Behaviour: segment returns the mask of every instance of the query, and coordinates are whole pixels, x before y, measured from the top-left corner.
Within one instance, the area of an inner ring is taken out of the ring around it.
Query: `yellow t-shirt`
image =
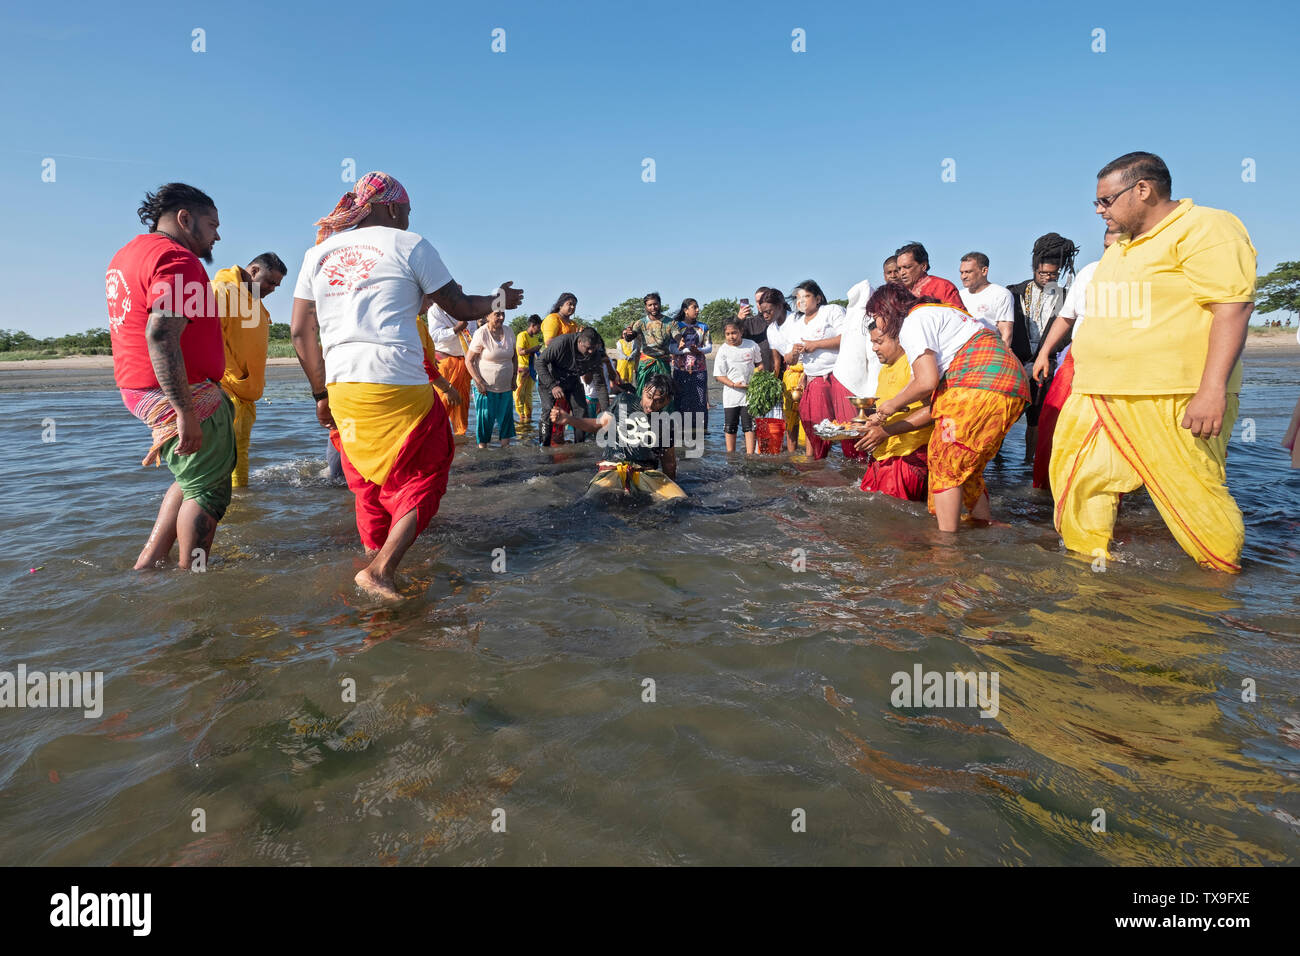
[[[1255,294],[1256,252],[1240,219],[1225,210],[1194,206],[1191,199],[1183,199],[1167,217],[1140,238],[1123,235],[1105,252],[1086,291],[1084,317],[1075,334],[1073,391],[1083,394],[1116,395],[1166,395],[1195,393],[1199,387],[1208,354],[1209,333],[1213,316],[1208,304],[1252,302]],[[1242,374],[1239,360],[1229,378],[1227,392],[1239,392]]]
[[[543,319],[541,330],[543,338],[543,344],[547,344],[557,335],[573,333],[579,330],[580,326],[576,321],[566,320],[557,313],[550,313]]]
[[[873,457],[878,460],[905,457],[927,444],[933,431],[933,424],[922,428],[889,437],[873,451]],[[906,355],[902,355],[893,364],[881,366],[877,388],[877,397],[881,400],[892,398],[903,390],[911,379],[910,365]],[[920,400],[897,412],[887,420],[887,424],[899,421],[923,405]]]
[[[519,372],[520,376],[527,376],[530,366],[534,366],[537,353],[533,353],[526,358],[518,354],[519,350],[527,349],[545,344],[542,333],[530,334],[525,330],[518,333],[516,337],[516,354],[519,361]]]
[[[254,300],[242,279],[240,267],[236,266],[219,270],[210,281],[221,322],[225,353],[225,371],[220,385],[228,394],[247,402],[255,402],[262,397],[265,385],[265,370],[269,339],[270,316],[260,300]]]

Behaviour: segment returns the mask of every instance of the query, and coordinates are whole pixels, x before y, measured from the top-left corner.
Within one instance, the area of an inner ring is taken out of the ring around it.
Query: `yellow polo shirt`
[[[234,266],[217,271],[210,282],[221,321],[226,363],[221,385],[228,394],[247,402],[255,402],[262,397],[265,385],[265,372],[269,338],[270,316],[260,300],[254,300],[242,280],[240,267]]]
[[[873,451],[873,458],[880,460],[905,457],[928,443],[933,431],[933,424],[922,428],[890,436]],[[880,400],[892,398],[901,392],[911,380],[911,369],[906,355],[902,355],[893,364],[881,366],[876,392]],[[925,403],[917,401],[895,413],[886,422],[891,423],[900,421]]]
[[[580,327],[576,321],[566,320],[557,313],[550,313],[543,320],[541,328],[544,344],[548,344],[555,337],[562,334],[568,334],[578,331]]]
[[[1114,395],[1171,395],[1196,393],[1206,364],[1212,315],[1209,304],[1253,302],[1255,293],[1256,251],[1242,222],[1228,211],[1195,206],[1190,198],[1184,200],[1149,232],[1136,239],[1125,233],[1103,254],[1086,292],[1083,321],[1076,334],[1073,350],[1075,365],[1073,391],[1083,394]],[[1242,374],[1239,360],[1229,377],[1227,392],[1239,392]]]

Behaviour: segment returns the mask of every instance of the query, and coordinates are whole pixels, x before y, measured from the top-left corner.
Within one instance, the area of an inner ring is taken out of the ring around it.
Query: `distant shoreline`
[[[58,358],[0,361],[0,391],[29,389],[113,387],[112,357],[108,355],[79,355]],[[1294,329],[1252,329],[1246,340],[1245,355],[1270,355],[1290,349],[1300,358],[1300,349]],[[268,358],[268,379],[282,380],[300,372],[297,358]]]

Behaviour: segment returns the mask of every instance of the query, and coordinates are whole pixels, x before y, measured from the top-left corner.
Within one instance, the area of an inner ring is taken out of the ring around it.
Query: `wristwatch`
[[[328,392],[329,391],[325,390],[318,393],[312,393],[313,399],[318,402],[322,400],[326,400],[328,397]]]

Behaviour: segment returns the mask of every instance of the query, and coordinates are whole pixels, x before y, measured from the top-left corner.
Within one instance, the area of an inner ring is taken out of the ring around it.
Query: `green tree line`
[[[0,330],[0,352],[28,352],[55,356],[111,354],[111,342],[108,329],[93,328],[83,332],[54,337],[37,338],[22,330]],[[1300,317],[1300,262],[1280,262],[1271,272],[1257,279],[1256,305],[1259,313],[1282,312]],[[609,347],[621,336],[623,328],[645,315],[640,295],[627,298],[594,322],[575,316],[580,325],[593,325]],[[699,318],[709,329],[713,343],[723,342],[723,323],[739,311],[737,299],[719,298],[702,305]],[[291,330],[287,323],[271,323],[269,336],[272,343],[289,343]],[[511,318],[509,324],[516,333],[525,327],[529,313],[519,313]],[[272,354],[292,355],[292,349],[285,345],[273,346]],[[674,314],[675,308],[665,301],[662,313],[668,319]],[[846,299],[833,302],[846,306]]]

